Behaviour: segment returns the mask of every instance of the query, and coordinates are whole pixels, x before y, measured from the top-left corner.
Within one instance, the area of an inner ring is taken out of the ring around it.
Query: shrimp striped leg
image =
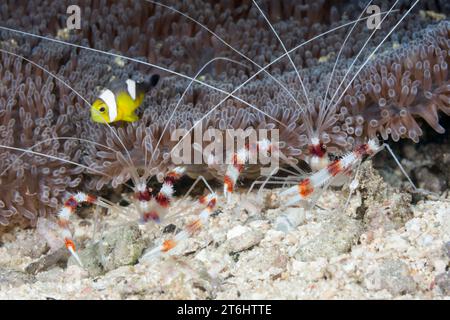
[[[382,149],[376,140],[371,139],[368,142],[357,147],[354,151],[347,154],[339,160],[335,160],[326,167],[313,174],[309,177],[300,181],[298,184],[282,192],[280,195],[291,197],[286,206],[289,206],[303,200],[309,200],[325,186],[329,184],[334,178],[350,170],[366,156],[372,156]]]
[[[157,195],[153,197],[151,193],[152,189],[148,189],[146,185],[141,186],[135,194],[135,198],[139,201],[139,206],[141,214],[141,221],[144,223],[150,220],[160,224],[162,218],[165,216],[173,200],[174,188],[174,183],[182,177],[185,171],[185,167],[176,167],[168,172],[164,178],[163,183]]]
[[[244,168],[244,164],[246,163],[249,156],[248,151],[245,147],[236,153],[232,153],[231,162],[227,168],[224,178],[224,196],[229,202],[231,193],[233,193],[235,185],[241,173]]]
[[[76,251],[76,247],[74,242],[72,233],[69,228],[70,220],[71,217],[75,212],[78,206],[84,203],[103,205],[102,201],[98,201],[96,197],[80,192],[76,194],[71,196],[66,200],[62,208],[57,212],[58,220],[58,224],[61,228],[61,235],[64,240],[65,245],[68,250],[78,263],[82,266],[82,263]]]
[[[208,224],[210,216],[216,206],[217,202],[217,196],[214,192],[205,196],[200,197],[198,201],[200,204],[206,206],[200,213],[198,217],[187,225],[186,228],[177,234],[172,238],[164,241],[162,244],[157,246],[146,253],[142,258],[143,259],[155,258],[161,254],[166,253],[170,251],[174,248],[181,242],[196,234],[199,230]]]
[[[271,152],[274,148],[272,144],[269,140],[265,139],[257,142],[255,148],[248,145],[241,149],[237,152],[232,154],[224,178],[224,196],[229,202],[231,193],[233,193],[235,186],[240,175],[249,159],[259,153],[267,154]]]

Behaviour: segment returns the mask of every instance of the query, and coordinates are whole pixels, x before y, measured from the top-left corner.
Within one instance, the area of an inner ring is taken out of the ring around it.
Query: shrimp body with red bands
[[[303,200],[308,200],[315,194],[317,190],[327,185],[332,179],[338,175],[348,172],[353,169],[358,162],[362,161],[364,157],[373,155],[378,152],[381,148],[376,140],[372,139],[366,143],[359,146],[353,151],[345,155],[340,159],[334,161],[324,168],[313,174],[309,177],[300,181],[297,185],[290,188],[282,192],[280,195],[291,197],[287,204],[289,206]]]
[[[182,177],[185,171],[185,167],[177,167],[167,173],[160,190],[155,197],[151,193],[152,189],[148,189],[146,185],[142,185],[138,186],[134,196],[138,203],[141,213],[141,221],[145,223],[151,220],[157,223],[161,223],[161,218],[165,215],[173,199],[174,189],[173,184]]]
[[[184,167],[176,167],[168,172],[160,189],[156,196],[151,195],[152,190],[143,185],[138,185],[134,194],[134,198],[137,202],[137,207],[138,211],[141,215],[141,222],[144,223],[151,221],[158,223],[164,218],[172,203],[174,191],[174,183],[179,180],[185,171]],[[77,253],[75,244],[72,233],[69,228],[70,224],[70,218],[75,212],[78,206],[85,203],[87,204],[98,205],[102,207],[111,208],[111,206],[100,198],[80,192],[68,198],[58,213],[58,224],[61,230],[61,236],[64,240],[65,246],[78,263],[83,266],[81,259]],[[216,206],[217,202],[217,195],[213,193],[199,198],[198,203],[206,207],[200,213],[198,218],[187,225],[185,230],[181,231],[172,239],[164,241],[162,245],[150,250],[144,257],[153,257],[158,254],[168,252],[173,249],[176,245],[185,239],[193,235],[205,225],[207,224],[210,215]]]
[[[62,208],[57,212],[58,219],[58,223],[61,229],[61,236],[64,240],[65,246],[74,257],[81,266],[82,263],[76,251],[76,247],[74,242],[72,233],[69,228],[70,220],[71,217],[75,212],[78,206],[85,203],[90,204],[99,204],[96,197],[80,192],[75,195],[71,196],[66,200]]]
[[[230,199],[230,195],[233,191],[240,174],[241,174],[244,169],[245,165],[251,157],[255,157],[258,153],[263,154],[266,156],[276,150],[275,146],[267,139],[262,139],[264,140],[259,141],[254,145],[247,144],[241,149],[236,152],[231,154],[229,164],[224,175],[223,188],[224,197],[228,200]]]
[[[307,199],[312,196],[317,195],[318,190],[324,186],[335,177],[350,170],[365,156],[370,154],[370,150],[365,148],[370,146],[370,140],[369,143],[357,146],[352,153],[345,155],[342,159],[334,161],[325,168],[313,174],[308,178],[301,181],[293,190],[299,194],[288,203],[294,203],[298,201],[297,196],[301,199]],[[138,210],[141,215],[141,220],[145,222],[150,220],[158,223],[165,216],[173,198],[173,184],[176,177],[170,177],[170,173],[164,180],[163,186],[156,196],[152,196],[151,189],[147,188],[146,184],[141,184],[136,187],[135,196]],[[163,245],[156,248],[156,252],[169,252],[175,247],[177,243],[186,237],[194,234],[206,222],[211,210],[215,207],[217,200],[215,195],[211,199],[199,201],[206,205],[206,209],[201,213],[201,217],[188,225],[185,231],[176,235],[174,239],[165,241]],[[231,164],[227,169],[224,180],[224,196],[229,199],[229,195],[234,189],[239,176],[243,171],[245,164],[248,160],[252,151],[247,147],[232,155]],[[314,141],[314,136],[307,136],[311,141],[309,150],[313,158],[325,159],[326,153],[324,146],[330,142],[319,140],[318,145]],[[79,202],[74,202],[71,200],[67,205],[69,212],[73,212]],[[71,238],[67,237],[66,246],[75,253],[75,247]],[[347,148],[359,144],[360,140],[355,143],[348,143]],[[337,113],[333,105],[329,114]],[[63,219],[60,224],[65,225],[67,221]],[[68,212],[63,212],[62,216],[66,215]],[[306,92],[304,97],[308,100]],[[338,98],[336,104],[342,99]],[[338,89],[334,94],[339,94]],[[348,100],[351,105],[353,100]],[[334,101],[332,97],[330,104]],[[100,204],[100,202],[94,204]]]
[[[200,213],[198,217],[187,225],[185,229],[178,233],[172,238],[165,240],[162,244],[155,247],[147,252],[141,259],[141,260],[157,258],[160,254],[167,253],[173,249],[182,241],[188,238],[193,236],[202,228],[208,224],[209,218],[217,204],[218,197],[214,192],[205,196],[199,197],[198,203],[205,206],[205,207]]]

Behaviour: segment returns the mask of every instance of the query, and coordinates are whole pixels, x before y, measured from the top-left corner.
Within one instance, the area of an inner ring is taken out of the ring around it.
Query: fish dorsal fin
[[[128,79],[127,81],[126,79],[127,89],[127,90],[131,98],[134,100],[136,99],[136,82],[134,80]]]
[[[108,107],[109,117],[110,122],[113,122],[117,117],[117,106],[116,99],[114,94],[111,90],[107,89],[103,91],[99,97],[99,98],[105,102]]]

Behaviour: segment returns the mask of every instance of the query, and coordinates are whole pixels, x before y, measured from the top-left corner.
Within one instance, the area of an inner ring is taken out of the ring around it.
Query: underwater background
[[[440,201],[402,191],[408,184],[390,155],[384,151],[372,161],[377,171],[367,168],[356,200],[352,201],[350,218],[312,211],[299,218],[300,227],[287,234],[275,229],[277,217],[286,213],[280,203],[260,203],[245,193],[256,178],[252,172],[244,172],[243,193],[229,205],[224,203],[216,222],[183,250],[180,274],[169,261],[157,262],[160,269],[155,276],[144,276],[145,265],[137,264],[135,272],[122,265],[136,265],[138,255],[163,233],[163,227],[144,236],[133,225],[110,241],[119,249],[118,238],[139,238],[132,256],[109,264],[92,260],[89,276],[69,262],[77,287],[93,298],[340,298],[380,298],[404,296],[426,298],[448,297],[450,286],[448,269],[449,213],[448,199],[450,151],[449,143],[450,85],[447,66],[450,62],[450,3],[444,0],[354,1],[342,0],[258,1],[259,9],[252,1],[176,0],[171,1],[105,0],[3,0],[0,6],[0,236],[0,269],[21,297],[26,286],[31,298],[42,298],[38,290],[68,298],[70,290],[49,287],[48,279],[64,279],[68,256],[60,252],[56,263],[22,273],[23,269],[49,252],[49,246],[35,230],[39,218],[53,218],[70,195],[85,191],[118,203],[132,190],[134,169],[157,186],[174,166],[169,153],[176,144],[169,135],[176,129],[190,129],[201,119],[202,129],[279,129],[280,149],[287,158],[308,167],[312,154],[310,125],[331,157],[340,157],[373,137],[388,141],[417,186],[436,193]],[[98,123],[91,120],[91,105],[102,91],[118,81],[144,81],[157,73],[160,81],[147,93],[137,112],[137,122]],[[176,188],[186,191],[201,174],[220,192],[224,169],[203,164],[188,166],[187,177]],[[95,222],[90,214],[80,214],[75,221],[79,241],[86,247]],[[369,18],[353,25],[353,21],[364,18],[369,4],[376,5],[385,14],[377,31]],[[119,275],[139,279],[135,292],[126,292],[125,284],[115,291],[112,285]],[[324,192],[324,202],[336,210],[344,197],[335,189]],[[91,275],[105,275],[106,297],[93,284]],[[80,27],[70,27],[73,6],[80,8]],[[326,115],[322,115],[325,92],[334,103]],[[298,45],[288,57],[280,58],[263,72],[259,70]],[[120,226],[119,218],[105,214],[102,218]],[[191,202],[176,204],[192,215]],[[209,243],[217,243],[218,251],[203,252]],[[160,291],[153,289],[160,280],[167,288]],[[186,221],[182,219],[173,223],[180,226]],[[336,247],[328,244],[336,237]],[[229,91],[240,99],[226,96]],[[249,83],[233,91],[248,79]],[[381,247],[386,256],[378,256]]]

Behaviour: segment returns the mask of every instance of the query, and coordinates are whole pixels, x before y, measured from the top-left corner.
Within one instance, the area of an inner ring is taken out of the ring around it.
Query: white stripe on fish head
[[[132,99],[135,100],[136,98],[136,82],[134,80],[128,79],[127,81],[126,79],[127,89],[129,94]]]
[[[114,94],[111,90],[107,89],[106,90],[102,92],[99,98],[105,102],[108,107],[109,117],[110,122],[113,122],[117,117],[117,106],[116,99]]]

